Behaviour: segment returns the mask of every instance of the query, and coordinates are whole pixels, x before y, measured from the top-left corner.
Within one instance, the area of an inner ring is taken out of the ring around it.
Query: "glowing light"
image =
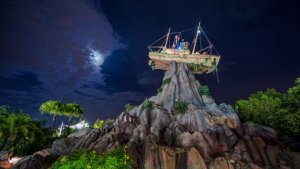
[[[22,157],[14,157],[10,159],[8,159],[9,163],[15,165],[18,161],[22,159]]]
[[[199,35],[201,32],[199,29],[198,31]]]
[[[103,55],[97,50],[90,49],[89,59],[91,64],[95,66],[96,67],[97,67],[101,66],[104,62],[105,60],[104,55]]]
[[[88,128],[89,127],[89,123],[84,120],[79,123],[74,125],[69,126],[71,127],[70,128],[79,130],[84,128]]]

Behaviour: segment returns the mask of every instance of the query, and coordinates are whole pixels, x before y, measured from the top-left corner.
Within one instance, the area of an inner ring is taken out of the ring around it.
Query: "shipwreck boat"
[[[210,73],[214,71],[217,72],[217,67],[219,63],[221,57],[201,27],[199,21],[199,26],[179,32],[171,32],[169,27],[168,33],[154,42],[148,46],[149,50],[149,64],[153,69],[168,70],[169,64],[173,61],[180,63],[185,63],[190,69],[194,74],[205,74]],[[196,27],[195,36],[191,44],[183,39],[183,33],[190,31],[194,29],[194,31]],[[173,36],[174,38],[172,45],[171,46],[170,40]],[[163,43],[160,45],[156,45],[160,42]],[[200,46],[197,49],[197,44]],[[204,35],[204,41],[202,40]]]

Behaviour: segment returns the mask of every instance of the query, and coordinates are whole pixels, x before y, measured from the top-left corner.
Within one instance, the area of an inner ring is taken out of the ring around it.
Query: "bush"
[[[252,121],[256,123],[268,126],[274,128],[280,136],[281,135],[300,136],[300,79],[297,79],[294,87],[288,89],[287,93],[280,93],[273,89],[268,89],[265,91],[260,91],[254,94],[251,94],[247,100],[238,100],[236,103],[236,110],[241,118],[245,121]]]
[[[63,156],[58,159],[52,166],[51,169],[126,169],[130,168],[131,164],[131,159],[130,161],[129,157],[126,152],[125,147],[121,147],[113,151],[103,154],[98,154],[94,151],[86,150],[80,150],[76,151],[69,156]]]
[[[114,120],[112,119],[100,120],[102,119],[97,119],[93,125],[93,128],[96,129],[100,129],[104,127],[104,126],[114,122]]]
[[[185,114],[188,110],[188,104],[190,103],[183,101],[175,101],[175,103],[173,109],[174,113],[177,114]]]
[[[189,63],[188,66],[191,70],[196,71],[201,71],[202,70],[204,66],[203,63],[198,64],[194,63]]]
[[[205,86],[201,86],[198,88],[198,92],[200,96],[203,95],[210,96],[209,90],[208,86],[204,85]]]
[[[143,104],[144,108],[148,110],[152,110],[154,106],[154,102],[150,101],[151,100],[146,99]]]
[[[136,107],[132,105],[128,103],[128,104],[125,105],[125,112],[129,112],[130,111],[134,108]]]
[[[164,80],[161,86],[157,91],[159,93],[161,93],[163,89],[163,88],[165,85],[170,83],[171,82],[171,78],[168,78]]]

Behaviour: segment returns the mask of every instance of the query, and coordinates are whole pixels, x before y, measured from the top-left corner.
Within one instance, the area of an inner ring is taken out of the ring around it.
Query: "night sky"
[[[162,82],[163,72],[158,70],[154,71],[147,65],[148,59],[148,45],[167,32],[170,26],[175,32],[196,26],[199,21],[209,37],[222,56],[219,69],[220,84],[213,74],[195,76],[203,84],[208,85],[212,95],[217,103],[223,102],[233,104],[237,99],[246,98],[253,92],[271,87],[283,92],[293,85],[295,79],[300,76],[300,57],[299,53],[300,45],[300,4],[295,0],[127,0],[1,0],[0,20],[1,24],[0,31],[0,105],[7,104],[16,109],[22,109],[36,118],[49,118],[50,116],[40,114],[38,110],[40,103],[52,99],[80,103],[84,109],[86,119],[90,122],[95,121],[97,117],[104,118],[115,117],[123,111],[125,103],[139,104],[147,97],[154,95]]]

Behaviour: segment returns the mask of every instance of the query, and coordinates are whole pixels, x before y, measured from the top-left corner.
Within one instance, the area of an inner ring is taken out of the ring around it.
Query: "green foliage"
[[[236,103],[236,109],[240,114],[242,118],[243,119],[247,121],[252,120],[257,123],[265,125],[272,123],[274,120],[272,115],[276,114],[275,113],[280,107],[282,100],[282,95],[274,89],[268,89],[264,92],[260,91],[254,94],[251,94],[248,100],[238,100]]]
[[[0,107],[0,115],[3,114],[4,114],[8,113],[9,109],[9,106],[7,105],[3,105],[1,106]]]
[[[207,85],[203,85],[205,86],[201,86],[198,88],[198,92],[200,96],[203,95],[210,96],[209,89]]]
[[[212,66],[216,67],[217,65],[216,58],[214,58],[212,62]]]
[[[16,155],[22,156],[27,155],[44,148],[50,144],[50,131],[46,129],[42,128],[44,121],[33,120],[30,116],[26,114],[21,111],[17,111],[9,112],[8,107],[1,106],[0,121],[0,150],[4,150],[12,152]]]
[[[130,111],[134,108],[136,107],[130,104],[128,102],[125,106],[125,112],[129,112]]]
[[[154,64],[151,65],[152,70],[155,70],[156,69],[156,65]]]
[[[154,107],[154,102],[147,99],[146,99],[143,104],[144,108],[148,110],[152,110]]]
[[[171,82],[171,78],[168,78],[164,80],[160,88],[158,89],[157,90],[158,93],[161,93],[165,85],[169,84]]]
[[[52,129],[54,132],[54,127],[57,115],[61,116],[65,116],[69,117],[69,121],[68,124],[69,126],[71,119],[74,117],[78,117],[76,118],[82,117],[84,113],[81,106],[80,105],[75,103],[71,103],[65,104],[59,101],[54,100],[50,100],[41,104],[41,105],[39,109],[42,114],[47,113],[45,114],[49,114],[53,116],[52,125]]]
[[[51,127],[54,132],[54,128],[57,114],[58,115],[64,115],[65,104],[62,103],[58,101],[52,100],[48,100],[50,101],[47,101],[43,103],[42,104],[39,109],[42,114],[47,113],[45,114],[49,114],[53,116],[52,125],[52,127]]]
[[[100,129],[104,127],[106,125],[114,122],[114,120],[112,119],[100,120],[102,119],[97,119],[93,125],[93,128],[96,129]]]
[[[67,103],[69,104],[65,104],[63,105],[61,110],[65,116],[73,117],[77,117],[78,118],[82,116],[83,116],[84,113],[82,108],[79,104],[73,103]]]
[[[183,101],[175,101],[175,103],[173,109],[174,113],[177,114],[185,114],[188,110],[188,104],[190,103]]]
[[[129,157],[126,152],[125,147],[122,147],[110,152],[103,154],[98,154],[94,151],[84,150],[75,151],[74,153],[69,156],[63,156],[58,159],[52,166],[51,169],[126,169],[130,168],[131,164]]]
[[[40,107],[39,109],[41,113],[44,113],[54,115],[63,115],[65,106],[64,104],[58,101],[54,100],[51,100],[44,102]]]
[[[296,136],[300,136],[300,82],[299,77],[294,84],[296,85],[288,89],[287,93],[282,94],[278,92],[274,89],[268,89],[265,91],[260,91],[254,94],[251,94],[247,100],[238,100],[236,103],[236,110],[244,121],[252,121],[256,123],[269,126],[275,129],[279,135],[283,135],[287,134],[288,135]]]
[[[201,71],[203,69],[204,65],[203,63],[195,64],[197,63],[190,63],[189,62],[188,67],[194,71]]]

